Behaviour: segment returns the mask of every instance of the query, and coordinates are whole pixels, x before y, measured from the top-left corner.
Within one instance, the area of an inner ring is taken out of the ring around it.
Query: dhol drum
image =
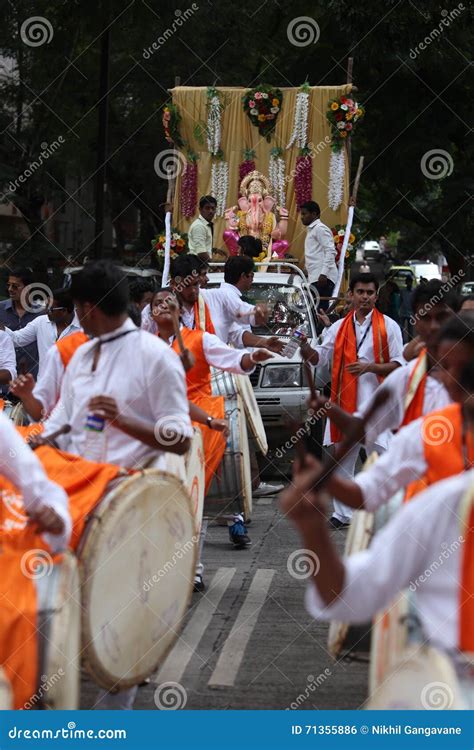
[[[237,390],[243,401],[246,415],[251,434],[255,440],[261,452],[265,455],[268,453],[268,444],[265,430],[262,418],[249,377],[246,375],[233,375]]]
[[[81,582],[82,614],[82,651],[86,668],[98,685],[112,692],[139,684],[157,669],[175,642],[192,593],[197,545],[197,538],[189,494],[183,482],[175,476],[155,469],[147,469],[127,477],[119,477],[111,483],[111,487],[89,516],[77,549]]]
[[[401,506],[403,502],[403,490],[394,496],[390,501],[379,508],[374,514],[363,510],[354,512],[346,540],[344,555],[346,557],[364,550],[368,548],[373,537],[388,521]],[[332,621],[329,628],[328,639],[328,649],[333,657],[348,656],[355,658],[359,656],[367,657],[371,647],[371,623],[355,624]],[[377,459],[379,455],[375,452],[369,456],[364,464],[363,470],[368,469]]]
[[[0,408],[7,417],[12,421],[14,425],[19,426],[25,426],[28,422],[28,418],[25,410],[21,402],[13,403],[7,400],[3,401],[0,398]],[[3,402],[3,409],[1,407]]]
[[[229,423],[230,434],[228,436],[220,474],[215,476],[204,503],[204,516],[214,518],[222,517],[237,512],[242,512],[248,520],[252,513],[252,485],[250,465],[249,445],[245,412],[241,396],[237,393],[232,376],[228,373],[221,371],[213,370],[212,381],[212,389],[213,395],[225,396],[225,416]]]
[[[191,499],[191,505],[193,510],[197,532],[199,532],[202,522],[204,503],[205,481],[205,461],[203,445],[202,434],[199,428],[194,428],[194,432],[190,447],[185,456],[180,456],[167,452],[165,470],[183,480]]]
[[[26,708],[43,708],[61,710],[79,709],[80,661],[80,589],[77,561],[71,553],[65,553],[59,562],[49,564],[47,557],[43,565],[44,576],[41,572],[41,566],[34,574],[38,605],[37,631],[38,635],[39,666],[38,670],[39,678],[38,688]],[[34,567],[34,561],[30,561],[30,566]],[[33,554],[37,554],[38,550],[33,550]]]
[[[10,684],[2,668],[0,666],[0,710],[10,710],[13,708],[12,693]]]

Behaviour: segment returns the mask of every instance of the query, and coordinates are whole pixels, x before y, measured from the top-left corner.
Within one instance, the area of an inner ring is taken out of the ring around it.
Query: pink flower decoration
[[[187,162],[181,183],[180,197],[180,201],[182,213],[185,218],[191,218],[195,215],[197,206],[197,166],[196,162]]]
[[[353,127],[351,123],[347,123],[345,127],[345,129],[349,131],[352,130]]]
[[[250,100],[249,103],[248,102],[250,108],[254,108],[255,106],[255,102],[254,100]]]
[[[255,99],[262,99],[262,95],[261,92],[256,92],[255,95]]]
[[[296,160],[295,183],[295,194],[298,212],[300,209],[301,205],[312,198],[312,161],[310,156],[299,156]]]

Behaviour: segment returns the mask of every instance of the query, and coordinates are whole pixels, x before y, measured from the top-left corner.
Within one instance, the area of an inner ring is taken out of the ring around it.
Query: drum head
[[[262,453],[266,455],[268,451],[268,443],[262,418],[249,377],[246,375],[234,375],[235,380],[238,392],[242,398],[251,433],[254,437]]]
[[[39,610],[38,615],[39,647],[40,655],[38,695],[47,709],[74,710],[79,708],[80,672],[80,585],[76,559],[71,553],[65,553],[61,561],[53,566],[50,574],[36,580]]]
[[[467,706],[453,667],[447,656],[432,647],[424,646],[410,646],[401,656],[390,671],[382,683],[372,694],[364,708],[371,710],[431,710],[435,709],[456,710],[465,710]]]
[[[0,710],[11,710],[13,706],[12,692],[10,684],[2,668],[0,666]]]
[[[173,475],[151,469],[119,481],[97,507],[87,525],[78,551],[82,586],[82,646],[86,669],[100,686],[111,691],[127,688],[140,683],[157,669],[176,640],[192,592],[197,544],[189,496],[183,483]]]
[[[191,501],[191,505],[195,521],[196,530],[199,534],[202,522],[204,503],[205,481],[205,461],[202,436],[200,428],[195,428],[190,448],[186,457],[186,485],[190,495]]]
[[[14,404],[8,401],[4,401],[4,406],[3,413],[12,421],[14,425],[19,426],[24,426],[27,422],[27,415],[21,402]]]
[[[250,462],[249,445],[245,412],[242,398],[239,394],[237,397],[237,403],[240,417],[239,421],[240,437],[240,442],[242,454],[240,469],[244,514],[246,519],[250,519],[252,515],[253,505],[251,467]]]

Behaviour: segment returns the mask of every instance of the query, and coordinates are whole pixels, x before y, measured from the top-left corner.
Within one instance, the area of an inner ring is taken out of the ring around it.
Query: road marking
[[[245,600],[229,635],[225,642],[214,670],[208,683],[208,687],[225,686],[230,686],[234,685],[248,643],[267,595],[275,570],[267,569],[259,569],[254,576]]]
[[[257,502],[258,505],[268,505],[273,503],[275,498],[271,497],[263,497],[265,498],[258,499]]]
[[[206,631],[215,612],[235,573],[237,568],[223,568],[217,570],[205,594],[194,612],[175,645],[157,673],[152,677],[152,681],[160,684],[167,681],[179,682],[183,675],[191,659],[195,653],[201,639]]]

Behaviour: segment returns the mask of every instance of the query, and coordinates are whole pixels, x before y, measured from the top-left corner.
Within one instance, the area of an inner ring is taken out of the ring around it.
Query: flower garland
[[[270,142],[271,134],[275,128],[278,114],[281,110],[283,95],[281,90],[267,85],[262,85],[248,91],[243,98],[243,107],[251,122],[254,126],[258,127],[259,134],[265,137],[268,142]]]
[[[336,211],[342,202],[343,198],[344,184],[345,165],[344,150],[332,151],[330,157],[328,191],[328,204],[332,211]]]
[[[255,171],[256,167],[254,159],[255,159],[255,151],[252,149],[244,149],[243,156],[244,160],[240,163],[239,168],[239,173],[238,194],[240,197],[240,184],[244,177],[252,171]]]
[[[215,156],[220,152],[221,138],[221,116],[224,106],[221,94],[215,87],[208,87],[207,92],[207,124],[206,131],[208,148],[211,155]]]
[[[162,123],[164,128],[165,137],[168,142],[175,145],[180,148],[184,145],[184,141],[179,132],[179,126],[182,119],[178,109],[172,102],[163,107]]]
[[[189,149],[188,154],[188,160],[185,167],[181,182],[180,191],[180,202],[182,213],[185,218],[191,218],[196,214],[197,200],[197,192],[198,176],[197,165],[198,155]]]
[[[295,195],[297,207],[297,211],[299,211],[302,204],[312,199],[312,161],[309,150],[307,148],[303,148],[300,154],[296,159],[296,165],[294,178],[295,190]]]
[[[170,248],[170,256],[172,259],[187,252],[187,248],[188,234],[179,232],[176,228],[172,229]],[[160,267],[163,268],[165,253],[165,244],[166,238],[164,234],[159,234],[151,241],[152,250],[156,251]]]
[[[299,148],[304,148],[307,144],[308,115],[309,111],[309,97],[310,87],[308,83],[302,85],[300,90],[296,96],[293,131],[289,141],[286,147],[287,150],[293,146],[296,142]]]
[[[338,225],[332,229],[333,238],[336,248],[336,264],[338,264],[345,234],[345,227],[341,225]],[[355,259],[355,251],[354,244],[356,240],[356,236],[351,232],[345,254],[345,265],[350,265]]]
[[[276,147],[271,149],[269,163],[269,178],[278,206],[285,207],[286,203],[285,186],[285,162],[281,157],[283,152],[281,148]]]
[[[211,179],[211,194],[217,199],[217,206],[216,215],[220,217],[224,215],[227,200],[229,170],[228,163],[224,161],[217,161],[212,164]]]
[[[339,97],[328,102],[328,108],[326,115],[331,128],[332,144],[332,150],[336,152],[341,150],[344,144],[346,138],[354,133],[357,124],[364,116],[365,112],[364,108],[355,101],[350,95]]]

